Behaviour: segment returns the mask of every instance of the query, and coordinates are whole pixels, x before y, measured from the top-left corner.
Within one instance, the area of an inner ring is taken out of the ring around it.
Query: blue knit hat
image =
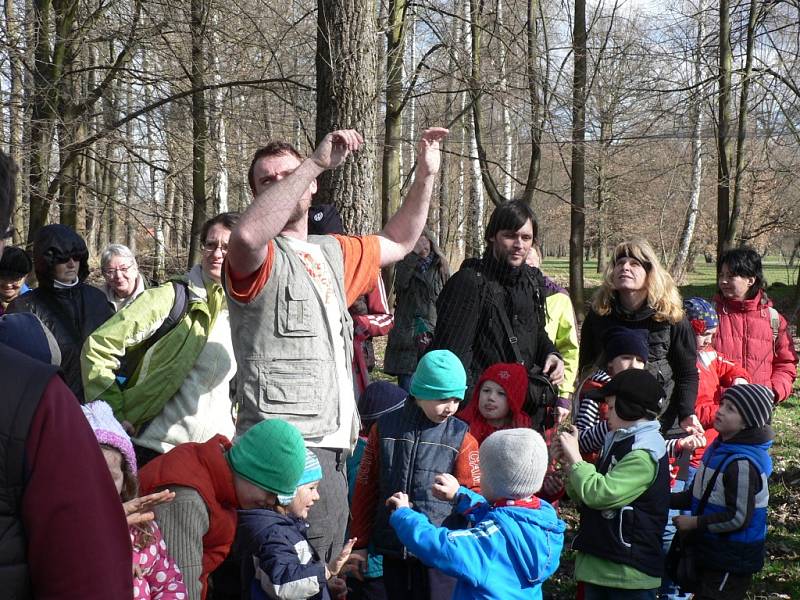
[[[718,327],[719,321],[717,313],[713,306],[705,299],[698,297],[693,297],[684,301],[684,309],[687,320],[689,320],[695,333],[701,334],[711,329]]]
[[[305,461],[304,470],[297,484],[297,488],[313,482],[320,481],[323,477],[322,469],[319,461],[315,454],[310,450],[306,448]],[[279,503],[285,505],[290,503],[296,494],[289,495],[277,494]]]
[[[402,408],[408,394],[405,390],[394,384],[384,381],[374,381],[367,386],[358,401],[357,406],[363,429],[369,429],[374,422],[382,415]]]
[[[460,360],[455,354],[448,350],[435,350],[425,354],[419,362],[412,380],[410,392],[414,397],[420,400],[440,400],[451,398],[463,399],[467,387],[466,382],[466,373]]]
[[[632,355],[641,358],[643,362],[647,362],[649,354],[649,337],[648,330],[644,329],[633,329],[621,326],[610,327],[606,332],[604,345],[605,353],[605,361],[610,362],[615,358],[622,355]]]

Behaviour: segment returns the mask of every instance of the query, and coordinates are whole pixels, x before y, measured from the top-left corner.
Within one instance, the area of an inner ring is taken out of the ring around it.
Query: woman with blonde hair
[[[582,326],[579,355],[579,371],[604,364],[603,343],[606,333],[611,327],[620,326],[632,329],[646,329],[648,333],[649,356],[646,368],[658,379],[664,389],[668,403],[660,420],[668,427],[678,418],[681,428],[693,432],[703,432],[694,411],[698,382],[696,363],[696,348],[693,330],[684,316],[681,297],[671,276],[662,266],[650,244],[642,239],[632,239],[618,244],[613,252],[613,258],[606,270],[603,282],[593,296],[590,309]]]

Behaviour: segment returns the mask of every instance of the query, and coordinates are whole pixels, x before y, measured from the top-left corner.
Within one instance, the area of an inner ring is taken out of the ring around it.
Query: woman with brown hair
[[[656,377],[664,389],[668,403],[661,418],[662,424],[670,427],[677,416],[682,429],[703,431],[694,411],[698,382],[694,333],[684,315],[681,297],[671,275],[662,267],[651,245],[643,239],[633,239],[618,244],[613,253],[613,261],[609,263],[602,283],[592,298],[590,309],[582,326],[579,355],[579,371],[604,363],[603,341],[609,328],[619,326],[635,329],[646,329],[648,333],[649,356],[646,368]]]
[[[448,263],[436,242],[431,230],[425,229],[411,252],[395,268],[394,290],[395,294],[395,304],[394,327],[389,333],[384,362],[384,372],[398,377],[398,385],[408,391],[411,377],[416,368],[418,359],[431,341],[437,320],[436,301],[450,274]]]

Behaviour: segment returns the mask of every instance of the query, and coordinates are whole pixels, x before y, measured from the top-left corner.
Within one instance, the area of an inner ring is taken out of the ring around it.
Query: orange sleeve
[[[377,275],[380,269],[380,243],[377,235],[369,235],[364,237],[335,235],[342,249],[344,260],[345,290],[348,307],[361,295],[371,291],[375,284]]]
[[[250,302],[257,296],[267,283],[274,260],[274,242],[270,240],[267,247],[267,254],[263,263],[257,270],[250,274],[246,275],[241,275],[233,271],[229,263],[225,260],[224,267],[228,294],[235,300],[241,303],[246,304]]]
[[[366,548],[369,544],[375,518],[378,499],[378,484],[380,463],[377,422],[371,428],[356,478],[356,485],[351,508],[351,521],[350,536],[358,538],[355,544],[356,549]]]
[[[453,474],[460,484],[476,492],[480,491],[479,445],[476,439],[471,433],[467,432],[462,442],[461,448],[457,457]]]

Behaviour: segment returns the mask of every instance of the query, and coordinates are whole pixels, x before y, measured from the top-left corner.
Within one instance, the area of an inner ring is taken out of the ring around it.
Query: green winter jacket
[[[225,302],[221,287],[212,281],[204,282],[200,265],[196,265],[190,272],[172,279],[187,284],[188,307],[186,316],[169,332],[141,355],[142,343],[153,335],[168,316],[175,300],[174,286],[169,283],[145,291],[123,310],[117,313],[89,336],[82,349],[81,363],[86,402],[103,399],[112,407],[118,420],[127,420],[137,428],[159,414],[168,400],[176,393],[196,361],[207,340],[215,319]],[[137,365],[129,379],[121,388],[115,376],[125,355],[128,363]]]

